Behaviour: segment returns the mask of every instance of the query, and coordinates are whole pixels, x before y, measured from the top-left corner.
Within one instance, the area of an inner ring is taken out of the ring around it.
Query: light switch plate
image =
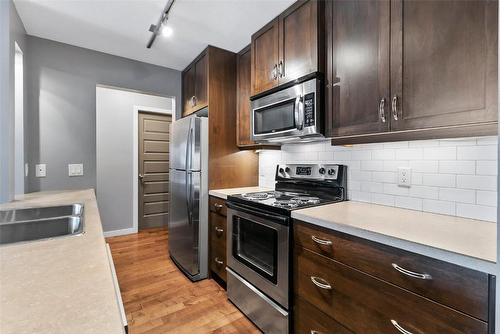
[[[75,176],[83,176],[83,164],[68,164],[68,176],[72,177]]]
[[[36,177],[46,177],[46,164],[36,164],[35,168],[36,172]]]
[[[399,167],[398,170],[398,186],[409,187],[411,186],[411,168],[409,167]]]

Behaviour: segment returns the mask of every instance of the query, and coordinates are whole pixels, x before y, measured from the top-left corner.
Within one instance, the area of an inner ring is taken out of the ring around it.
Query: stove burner
[[[297,202],[300,204],[316,204],[320,202],[320,198],[311,196],[298,196],[292,198],[291,201],[296,202]]]
[[[299,205],[300,204],[290,200],[277,200],[273,202],[272,205],[277,207],[291,209],[291,208],[295,208],[299,206]]]
[[[276,191],[271,191],[269,192],[260,192],[246,193],[242,194],[242,197],[252,200],[264,200],[278,197],[282,194]]]

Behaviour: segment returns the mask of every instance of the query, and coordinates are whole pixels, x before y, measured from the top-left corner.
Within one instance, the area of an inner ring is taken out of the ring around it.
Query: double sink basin
[[[68,205],[5,210],[0,210],[0,245],[21,242],[31,241],[50,238],[73,235],[77,235],[83,233],[83,229],[84,221],[83,216],[84,208],[82,204],[71,204]]]

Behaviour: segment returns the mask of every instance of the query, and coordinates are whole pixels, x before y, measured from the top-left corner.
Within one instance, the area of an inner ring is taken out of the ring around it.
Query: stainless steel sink
[[[21,209],[15,209],[0,211],[0,224],[7,223],[23,221],[27,221],[59,217],[76,216],[81,216],[83,213],[83,204],[72,204],[70,205],[57,206],[45,207],[40,207]]]
[[[5,244],[37,240],[64,236],[77,235],[83,233],[84,222],[83,213],[83,205],[78,204],[71,205],[10,210],[0,211],[0,245]]]

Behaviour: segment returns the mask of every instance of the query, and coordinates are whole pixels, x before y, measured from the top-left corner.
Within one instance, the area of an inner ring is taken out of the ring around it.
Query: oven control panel
[[[283,164],[277,166],[277,176],[290,179],[297,178],[324,180],[324,179],[337,180],[339,172],[339,165],[333,164]]]

